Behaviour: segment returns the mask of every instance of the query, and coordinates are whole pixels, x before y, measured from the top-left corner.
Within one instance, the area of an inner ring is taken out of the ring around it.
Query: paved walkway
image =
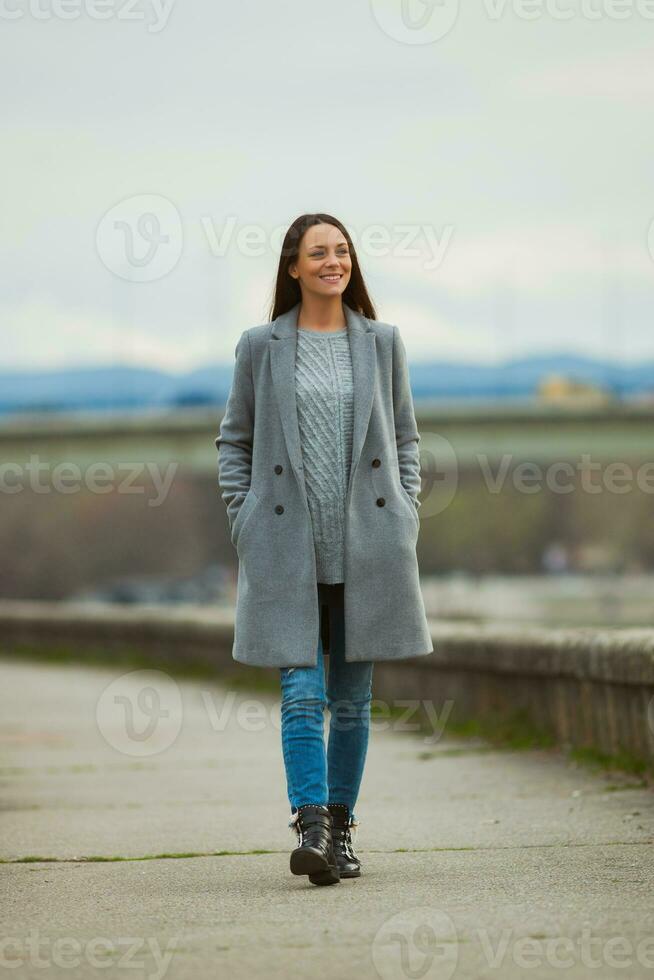
[[[654,796],[633,777],[596,775],[546,751],[508,751],[392,730],[388,721],[374,722],[358,813],[361,823],[356,844],[364,865],[364,877],[321,890],[288,872],[288,856],[293,845],[279,739],[279,705],[276,695],[235,693],[208,681],[175,681],[157,673],[4,661],[0,669],[0,963],[11,977],[249,979],[261,977],[399,978],[654,977]]]

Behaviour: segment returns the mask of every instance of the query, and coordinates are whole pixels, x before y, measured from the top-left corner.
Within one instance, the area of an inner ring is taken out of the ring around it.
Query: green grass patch
[[[471,751],[486,752],[494,749],[513,750],[553,747],[556,743],[552,735],[534,725],[525,711],[515,711],[509,716],[487,712],[480,718],[455,720],[448,716],[444,722],[440,738],[454,737],[469,740],[480,740],[488,744],[469,748],[452,747],[440,750],[438,754],[464,754]],[[403,706],[372,704],[371,719],[398,721],[397,731],[412,734],[422,739],[435,734],[432,722],[420,701],[416,700],[416,710],[409,711]],[[426,752],[421,753],[421,758],[432,758],[436,753]]]
[[[132,856],[83,856],[70,858],[35,856],[7,859],[0,858],[0,865],[7,865],[41,863],[47,864],[122,863],[161,860],[206,858],[232,856],[288,855],[289,850],[258,850],[172,853]],[[594,848],[598,845],[591,841],[561,842],[547,842],[517,843],[480,845],[444,846],[387,849],[371,848],[361,849],[361,853],[374,854],[417,854],[463,852],[533,850],[552,850],[574,848]],[[603,842],[603,847],[620,846],[642,846],[642,841],[626,840],[612,840]]]
[[[609,771],[621,771],[643,776],[654,771],[650,761],[637,756],[626,750],[622,750],[614,754],[609,754],[591,747],[575,747],[568,750],[569,758],[581,764],[586,765],[596,770]],[[625,788],[635,788],[631,786],[610,786],[607,791],[615,791]],[[647,785],[647,780],[643,779],[637,786]]]
[[[536,726],[525,711],[520,710],[507,715],[486,713],[483,717],[458,721],[447,721],[445,728],[446,734],[461,738],[476,738],[485,740],[495,746],[518,750],[525,749],[548,748],[555,746],[556,742],[552,735]]]
[[[32,855],[11,859],[0,859],[0,864],[60,863],[66,864],[71,863],[122,863],[155,860],[184,859],[229,856],[245,856],[286,853],[286,851],[259,849],[254,849],[243,851],[236,851],[224,850],[209,852],[166,852],[157,854],[130,856],[118,856],[86,855],[77,857],[67,858]]]

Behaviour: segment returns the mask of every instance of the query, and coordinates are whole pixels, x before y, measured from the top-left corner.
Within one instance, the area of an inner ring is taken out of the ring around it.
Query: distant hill
[[[534,397],[539,381],[550,375],[561,375],[574,380],[596,385],[609,391],[617,398],[624,398],[654,390],[654,361],[628,367],[580,356],[565,354],[556,354],[507,361],[497,366],[436,362],[415,364],[410,366],[413,395],[415,399],[442,397],[479,398]]]
[[[230,390],[233,368],[231,364],[200,368],[180,376],[156,370],[123,366],[0,373],[0,413],[14,413],[27,411],[118,410],[197,405],[223,405]],[[440,399],[497,399],[534,396],[539,381],[547,375],[557,374],[605,388],[619,398],[627,398],[654,390],[654,361],[627,367],[609,362],[566,354],[510,360],[496,367],[469,363],[436,361],[410,364],[411,383],[415,401]]]

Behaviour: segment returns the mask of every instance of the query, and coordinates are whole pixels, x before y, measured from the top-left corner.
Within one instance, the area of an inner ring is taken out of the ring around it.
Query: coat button
[[[385,498],[381,497],[377,498],[376,502],[377,506],[382,507],[385,505]]]
[[[283,468],[281,464],[277,464],[274,468],[274,472],[277,474],[281,474],[283,470]]]
[[[380,466],[382,464],[381,463],[380,459],[376,458],[372,460],[372,466],[376,468]]]
[[[280,504],[279,504],[275,506],[275,512],[278,514],[282,514],[284,511],[284,507]]]

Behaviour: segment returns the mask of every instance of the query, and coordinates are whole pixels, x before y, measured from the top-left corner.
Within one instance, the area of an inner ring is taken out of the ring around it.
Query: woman
[[[240,663],[279,669],[281,686],[282,747],[293,828],[298,845],[291,855],[291,871],[321,886],[360,875],[360,862],[352,847],[356,804],[367,751],[373,663],[426,655],[433,651],[420,585],[416,551],[420,481],[418,435],[404,347],[397,327],[377,321],[350,237],[340,220],[325,214],[308,214],[295,219],[284,238],[270,322],[244,331],[237,344],[234,378],[217,439],[219,481],[239,562],[233,656]],[[323,722],[324,704],[330,708],[329,742],[325,752]],[[326,688],[323,654],[329,654],[329,674]]]

